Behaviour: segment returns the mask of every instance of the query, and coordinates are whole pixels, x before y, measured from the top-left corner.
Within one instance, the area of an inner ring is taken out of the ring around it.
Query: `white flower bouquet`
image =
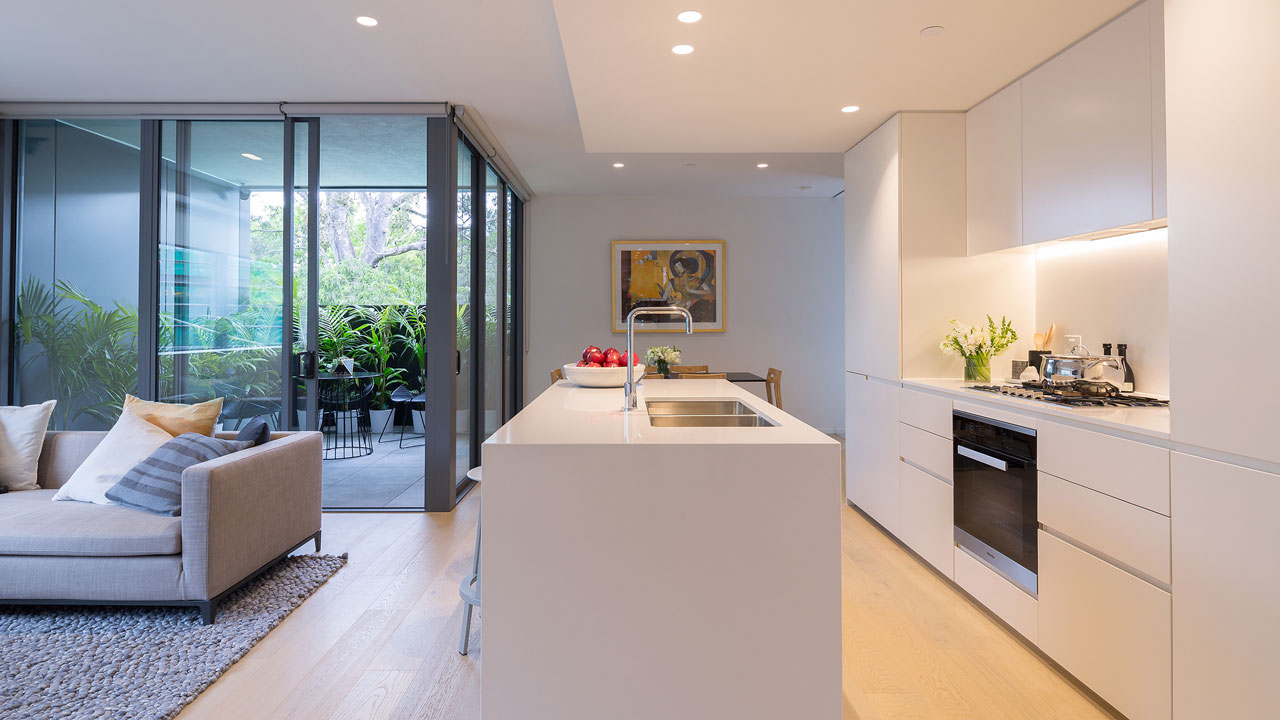
[[[665,377],[670,377],[670,365],[681,363],[681,351],[677,348],[673,346],[656,346],[648,349],[645,355],[646,364],[652,365],[656,366],[657,370]]]
[[[990,382],[990,359],[1008,349],[1019,337],[1005,316],[997,326],[992,317],[987,315],[988,323],[986,327],[977,327],[963,324],[953,319],[951,330],[945,335],[940,344],[940,349],[947,354],[964,358],[966,362],[965,381]]]

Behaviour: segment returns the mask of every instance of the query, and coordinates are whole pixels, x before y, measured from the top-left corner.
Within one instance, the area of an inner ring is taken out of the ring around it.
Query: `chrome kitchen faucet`
[[[624,412],[638,409],[638,402],[634,377],[634,322],[636,317],[643,314],[668,315],[681,315],[685,318],[686,334],[693,334],[692,317],[688,310],[682,307],[671,306],[667,307],[636,307],[629,312],[626,319],[627,327],[627,379],[625,387],[625,397]]]

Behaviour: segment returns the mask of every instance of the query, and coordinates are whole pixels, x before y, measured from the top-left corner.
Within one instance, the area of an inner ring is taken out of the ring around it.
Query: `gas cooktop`
[[[1005,385],[980,385],[970,386],[971,389],[1014,397],[1073,407],[1168,407],[1170,401],[1133,394],[1121,394],[1112,396],[1090,395],[1068,390],[1047,391],[1042,386],[1027,384],[1022,385],[1012,384]]]

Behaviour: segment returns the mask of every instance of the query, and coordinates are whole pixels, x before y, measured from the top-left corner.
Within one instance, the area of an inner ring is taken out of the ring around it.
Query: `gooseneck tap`
[[[655,315],[682,315],[685,321],[686,329],[686,334],[693,334],[692,316],[686,308],[674,306],[667,307],[636,307],[629,312],[626,319],[627,329],[627,379],[625,387],[625,398],[624,411],[632,411],[638,408],[637,390],[634,375],[635,358],[634,351],[634,323],[637,316],[646,314]]]

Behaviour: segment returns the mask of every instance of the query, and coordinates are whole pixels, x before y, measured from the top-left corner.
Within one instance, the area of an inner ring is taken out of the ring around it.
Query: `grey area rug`
[[[220,607],[214,625],[202,626],[195,608],[0,606],[0,718],[7,720],[42,720],[92,718],[96,720],[166,720],[176,715],[345,564],[347,556],[304,555],[287,558],[226,599]]]

